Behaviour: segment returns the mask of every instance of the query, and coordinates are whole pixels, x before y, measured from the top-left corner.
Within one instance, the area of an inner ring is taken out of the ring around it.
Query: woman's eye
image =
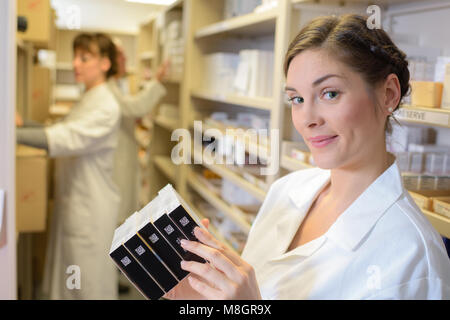
[[[324,93],[324,97],[329,100],[332,100],[338,97],[339,96],[339,92],[337,91],[328,91]]]
[[[301,97],[295,96],[297,97],[293,97],[289,99],[289,103],[290,101],[293,105],[297,104],[300,104],[304,102],[304,99]]]

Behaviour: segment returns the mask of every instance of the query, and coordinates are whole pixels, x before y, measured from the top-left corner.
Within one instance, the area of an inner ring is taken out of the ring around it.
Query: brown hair
[[[292,59],[304,50],[324,48],[330,51],[341,61],[363,76],[367,83],[372,88],[385,79],[390,74],[396,74],[399,80],[401,91],[400,101],[410,91],[409,81],[410,77],[406,55],[392,41],[387,33],[382,29],[369,29],[366,23],[367,17],[355,14],[349,14],[338,17],[334,16],[319,17],[314,19],[304,27],[290,44],[285,59],[284,71],[286,76]],[[386,121],[386,131],[391,133],[390,121]]]
[[[73,42],[73,51],[80,49],[89,52],[93,54],[98,54],[102,57],[107,57],[110,61],[111,65],[109,69],[106,73],[106,78],[110,78],[110,77],[115,75],[118,71],[117,58],[116,60],[117,54],[116,47],[112,41],[110,37],[102,33],[89,34],[87,33],[84,33],[77,35]]]

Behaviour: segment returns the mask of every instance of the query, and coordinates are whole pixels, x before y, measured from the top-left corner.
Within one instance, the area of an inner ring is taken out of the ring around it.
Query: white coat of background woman
[[[113,180],[114,154],[117,144],[120,115],[120,108],[105,81],[116,73],[116,49],[110,38],[102,34],[79,34],[73,42],[74,57],[73,62],[76,82],[84,84],[85,90],[79,102],[71,108],[70,112],[62,121],[45,128],[18,128],[17,135],[18,143],[47,149],[50,157],[55,157],[55,181],[54,208],[51,222],[43,284],[44,299],[117,299],[117,275],[116,268],[108,256],[108,252],[116,225],[119,201],[118,189]]]

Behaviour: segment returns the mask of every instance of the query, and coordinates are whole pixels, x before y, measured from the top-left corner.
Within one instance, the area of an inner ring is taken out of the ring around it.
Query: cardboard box
[[[51,7],[50,0],[17,0],[17,15],[26,17],[27,21],[27,29],[25,33],[17,32],[17,37],[20,39],[31,42],[38,47],[52,49],[55,47],[55,35],[56,29],[54,21],[55,19],[55,12]]]
[[[423,81],[410,81],[411,89],[411,101],[412,105],[419,106],[435,108],[440,108],[442,99],[443,87],[443,83],[439,82]]]
[[[46,152],[42,150],[19,145],[16,151],[16,228],[17,232],[41,232],[46,230],[47,204],[47,163]]]
[[[32,75],[32,95],[30,115],[30,119],[40,123],[44,123],[49,117],[49,112],[51,100],[51,72],[49,68],[38,66],[33,66]]]

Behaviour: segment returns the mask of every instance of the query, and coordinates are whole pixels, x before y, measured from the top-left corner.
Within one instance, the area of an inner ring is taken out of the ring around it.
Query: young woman
[[[106,80],[115,74],[117,69],[115,47],[110,38],[102,34],[81,34],[75,38],[73,45],[74,54],[73,65],[77,82],[84,84],[85,90],[80,102],[76,104],[62,121],[46,128],[24,128],[18,131],[18,142],[48,149],[49,157],[55,157],[55,198],[47,255],[43,290],[47,299],[117,299],[117,273],[107,254],[116,225],[119,200],[118,190],[113,181],[114,152],[116,147],[120,116],[119,106],[113,95],[107,87]]]
[[[196,234],[201,243],[188,241],[183,244],[186,249],[208,260],[210,264],[183,262],[182,267],[192,273],[189,278],[169,293],[166,298],[257,299],[450,299],[450,261],[447,256],[441,238],[405,190],[394,156],[386,151],[385,138],[390,118],[409,88],[409,74],[405,54],[396,47],[385,32],[379,29],[369,30],[366,26],[366,18],[358,15],[317,18],[304,27],[290,45],[285,61],[286,91],[292,103],[292,119],[295,127],[309,147],[318,168],[298,171],[281,178],[272,185],[249,234],[248,241],[241,257],[232,252],[206,232],[197,227]]]

